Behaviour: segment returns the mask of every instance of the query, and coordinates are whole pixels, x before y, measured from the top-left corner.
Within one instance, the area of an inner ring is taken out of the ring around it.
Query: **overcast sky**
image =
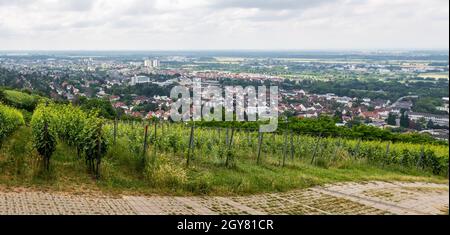
[[[324,49],[449,49],[449,0],[0,0],[0,50],[111,50],[162,50],[259,49],[271,50],[282,49],[304,49],[309,50]]]

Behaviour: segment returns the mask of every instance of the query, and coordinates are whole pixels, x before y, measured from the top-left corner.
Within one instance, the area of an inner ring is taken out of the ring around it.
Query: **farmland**
[[[449,74],[447,73],[422,73],[424,74],[419,74],[419,77],[423,78],[427,78],[442,79],[447,79],[449,78]]]

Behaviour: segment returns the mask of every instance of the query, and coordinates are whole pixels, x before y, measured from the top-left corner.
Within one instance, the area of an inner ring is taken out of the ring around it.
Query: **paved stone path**
[[[344,183],[282,193],[263,194],[251,196],[229,197],[181,197],[159,196],[146,197],[126,196],[115,198],[104,196],[97,197],[26,191],[20,192],[12,192],[0,191],[0,214],[13,215],[27,214],[32,215],[72,215],[76,214],[87,215],[189,215],[193,214],[210,215],[220,214],[224,215],[269,214],[295,214],[308,215],[317,214],[321,215],[334,214],[366,215],[401,214],[409,215],[416,214],[432,215],[439,214],[448,214],[449,196],[449,189],[448,185],[424,183],[402,183],[370,182],[368,183]]]

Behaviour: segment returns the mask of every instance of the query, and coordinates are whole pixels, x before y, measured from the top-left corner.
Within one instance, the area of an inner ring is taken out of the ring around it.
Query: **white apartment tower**
[[[144,61],[144,65],[145,67],[154,68],[158,68],[160,65],[160,61],[156,59],[152,60],[146,60]]]

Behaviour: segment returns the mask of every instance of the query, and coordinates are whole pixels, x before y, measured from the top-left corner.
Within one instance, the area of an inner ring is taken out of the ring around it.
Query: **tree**
[[[115,117],[116,116],[116,112],[109,101],[108,100],[100,99],[88,99],[84,97],[81,97],[79,103],[80,101],[80,108],[83,110],[87,112],[92,111],[98,111],[100,116],[106,118],[111,119]]]
[[[284,112],[283,115],[289,118],[294,117],[295,116],[295,112],[291,110],[288,110]]]
[[[388,125],[395,126],[397,125],[396,121],[397,117],[398,116],[393,113],[389,113],[388,117],[386,121]]]
[[[410,124],[409,116],[408,116],[407,112],[402,112],[400,119],[400,126],[404,128],[409,128]]]
[[[420,127],[422,129],[423,129],[427,126],[427,122],[425,118],[423,117],[419,119],[417,123]]]
[[[334,118],[337,123],[341,123],[343,122],[343,118],[342,115],[343,117],[342,111],[338,110],[336,110],[334,116]]]
[[[445,114],[445,112],[437,110],[437,108],[435,108],[443,105],[442,99],[438,98],[428,97],[424,97],[419,99],[414,103],[414,105],[413,110],[416,112],[426,113],[437,114]]]
[[[347,126],[351,128],[356,126],[360,126],[363,122],[363,120],[359,117],[354,117],[352,120],[347,123]]]
[[[418,122],[412,121],[412,119],[409,123],[409,128],[412,129],[419,131],[423,130],[422,129],[422,127],[420,123]]]
[[[427,129],[433,129],[435,126],[432,120],[430,119],[427,124]]]

